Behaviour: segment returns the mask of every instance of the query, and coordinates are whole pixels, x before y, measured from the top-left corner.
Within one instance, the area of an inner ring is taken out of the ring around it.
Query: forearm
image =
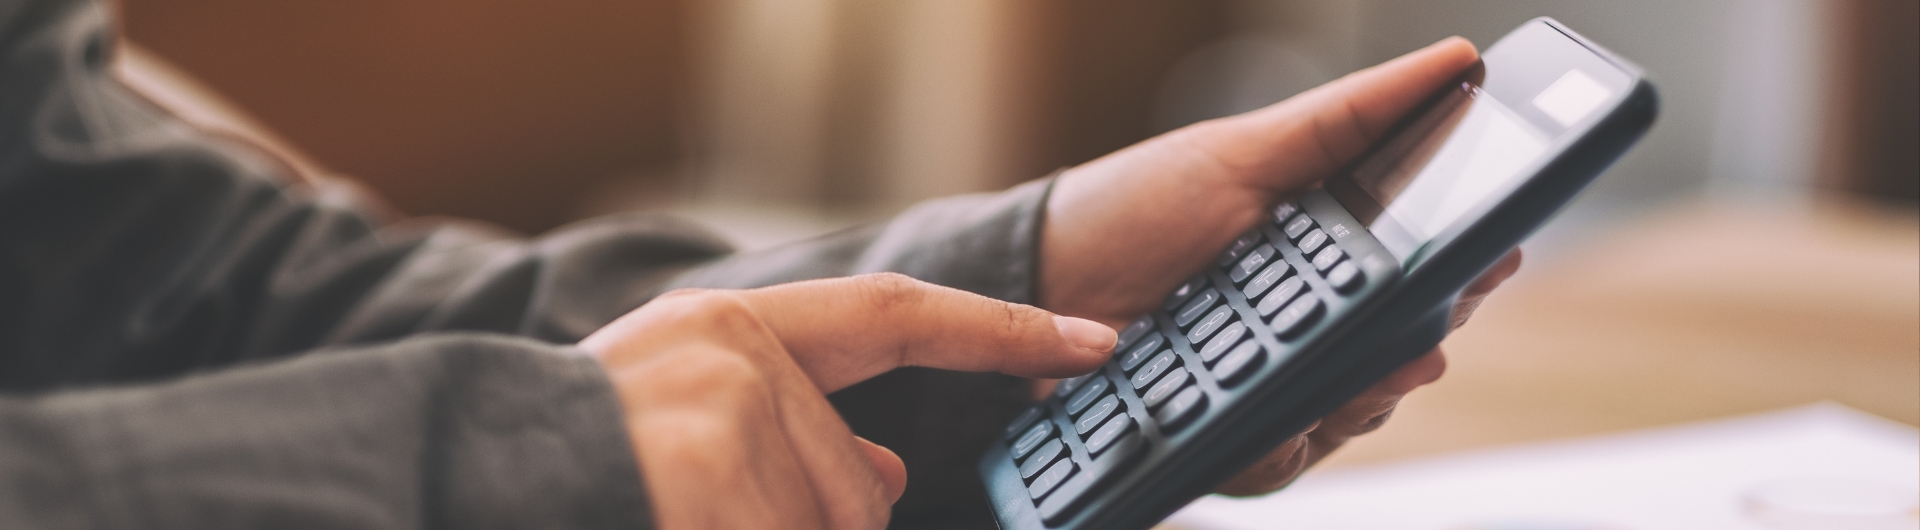
[[[565,348],[499,336],[450,334],[361,349],[324,352],[155,385],[63,392],[0,404],[0,520],[3,528],[105,527],[187,529],[276,527],[291,524],[308,528],[648,528],[651,524],[637,469],[612,389],[596,363]]]
[[[838,232],[810,240],[761,251],[735,255],[686,271],[664,287],[748,288],[801,280],[878,272],[897,272],[925,281],[1016,303],[1033,303],[1038,266],[1037,245],[1044,207],[1053,180],[1049,178],[1030,182],[1002,192],[951,197],[924,202],[887,221]]]

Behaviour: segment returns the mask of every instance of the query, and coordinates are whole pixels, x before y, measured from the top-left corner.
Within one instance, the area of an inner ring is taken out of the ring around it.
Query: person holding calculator
[[[385,222],[335,184],[308,181],[247,143],[199,130],[114,77],[116,39],[106,6],[88,0],[26,0],[0,6],[0,300],[0,528],[771,528],[992,527],[973,460],[1033,398],[1108,361],[1118,340],[1115,330],[1147,312],[1272,209],[1349,164],[1407,113],[1478,60],[1474,46],[1454,37],[1252,113],[1195,124],[1004,192],[929,201],[888,221],[762,252],[738,254],[696,228],[658,217],[616,215],[524,240],[456,222]],[[1279,488],[1349,439],[1377,428],[1403,395],[1441,376],[1445,360],[1436,349],[1378,383],[1218,488],[1224,494],[1257,494]],[[1454,326],[1519,265],[1516,251],[1467,289],[1452,315]]]

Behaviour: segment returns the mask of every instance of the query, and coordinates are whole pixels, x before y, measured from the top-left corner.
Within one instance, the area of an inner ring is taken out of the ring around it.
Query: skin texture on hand
[[[1033,377],[1062,377],[1090,371],[1110,357],[1116,337],[1112,329],[1088,320],[1060,317],[1031,306],[1011,304],[889,273],[787,284],[753,290],[687,290],[671,292],[605,326],[579,344],[602,361],[619,395],[640,466],[651,493],[656,521],[663,530],[796,528],[803,529],[877,529],[886,527],[891,506],[905,489],[905,466],[893,452],[853,435],[824,395],[903,365],[1003,373]]]
[[[1041,245],[1040,305],[1058,313],[1092,319],[1117,327],[1157,307],[1164,294],[1207,265],[1228,242],[1267,217],[1268,208],[1307,190],[1348,165],[1412,109],[1478,61],[1477,51],[1467,41],[1456,36],[1253,112],[1199,123],[1147,140],[1061,173],[1050,197]],[[1408,391],[1436,380],[1445,369],[1445,358],[1437,349],[1396,372],[1223,486],[1222,494],[1258,494],[1278,489],[1351,437],[1376,429]],[[1519,255],[1515,250],[1464,293],[1453,317],[1457,327],[1487,293],[1518,269]],[[1045,381],[1035,391],[1039,395],[1052,385]]]

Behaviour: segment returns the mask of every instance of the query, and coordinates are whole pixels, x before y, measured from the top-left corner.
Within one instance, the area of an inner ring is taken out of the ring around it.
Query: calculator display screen
[[[1351,173],[1328,180],[1327,191],[1339,200],[1389,250],[1410,266],[1421,254],[1424,246],[1466,214],[1478,211],[1492,196],[1509,192],[1516,180],[1550,148],[1551,138],[1474,84],[1462,83],[1402,130],[1355,165]]]

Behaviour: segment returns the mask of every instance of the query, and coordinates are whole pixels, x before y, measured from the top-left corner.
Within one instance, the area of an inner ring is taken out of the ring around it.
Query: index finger
[[[1107,359],[1117,338],[1113,329],[1089,320],[1060,316],[1029,305],[1010,303],[889,273],[800,282],[738,292],[741,298],[821,390],[828,393],[905,365],[980,372],[989,371],[1029,377],[1065,377],[1089,372]]]

